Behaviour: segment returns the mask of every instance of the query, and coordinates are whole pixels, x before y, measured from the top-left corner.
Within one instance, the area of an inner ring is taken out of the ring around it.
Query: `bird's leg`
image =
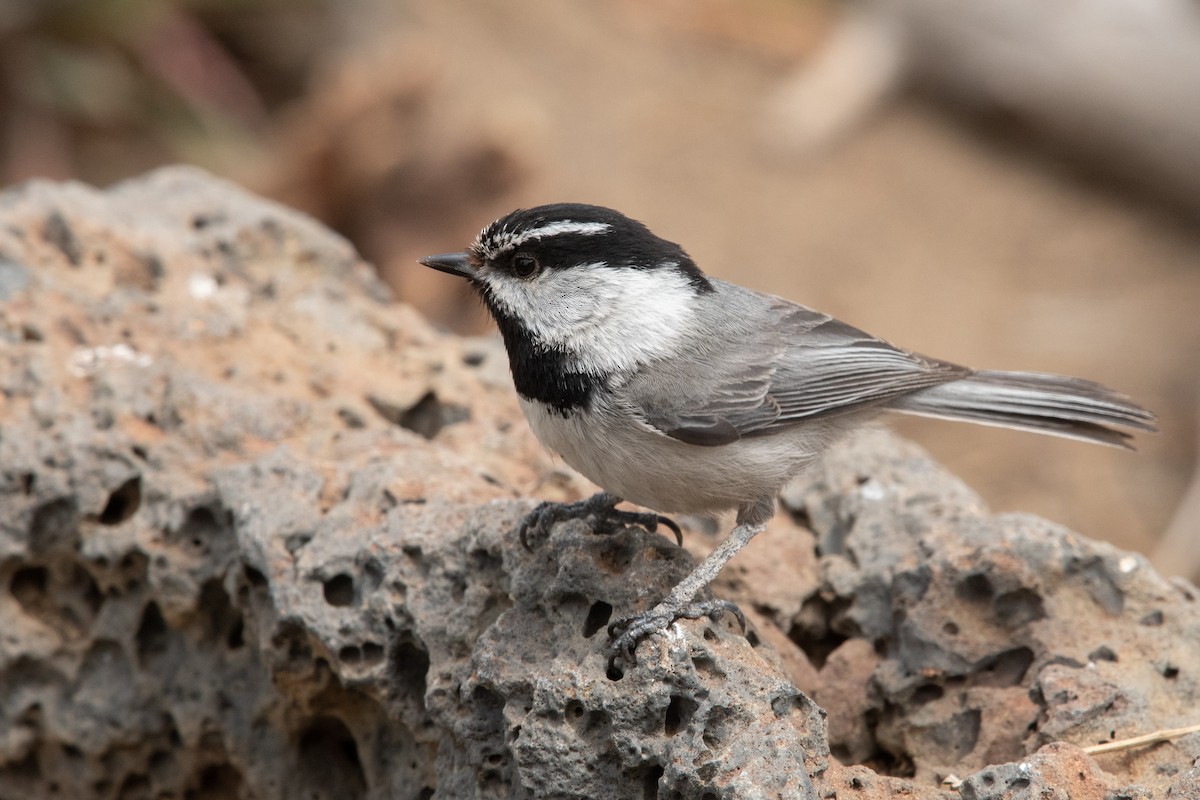
[[[587,499],[570,503],[542,502],[522,520],[518,527],[518,536],[523,546],[529,550],[533,549],[534,543],[549,536],[551,527],[558,522],[570,519],[591,517],[594,521],[593,528],[596,533],[612,533],[621,527],[637,524],[653,534],[660,523],[674,532],[678,544],[682,546],[682,533],[678,525],[668,518],[658,514],[619,510],[614,507],[623,499],[605,492],[600,492]]]
[[[707,616],[716,620],[726,611],[734,613],[745,630],[745,617],[732,601],[717,599],[696,602],[695,598],[717,575],[725,564],[748,544],[753,537],[765,530],[767,522],[774,513],[774,497],[741,508],[735,528],[692,572],[675,586],[665,599],[648,611],[616,621],[607,628],[610,636],[610,660],[620,657],[628,663],[634,663],[634,652],[639,641],[647,635],[664,630],[680,618],[694,619]]]

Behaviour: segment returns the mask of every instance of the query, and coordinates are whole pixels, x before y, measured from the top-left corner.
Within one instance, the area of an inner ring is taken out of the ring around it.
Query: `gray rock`
[[[654,603],[694,562],[670,540],[638,530],[597,537],[582,522],[563,523],[533,552],[520,547],[511,528],[535,498],[578,498],[590,488],[555,465],[522,424],[498,344],[441,335],[387,293],[345,242],[307,219],[191,169],[165,169],[101,193],[75,184],[32,183],[0,195],[0,255],[28,267],[0,322],[0,797],[328,797],[879,798],[1140,796],[1191,791],[1198,736],[1096,762],[1072,746],[1184,723],[1195,704],[1198,619],[1194,593],[1162,581],[1141,560],[1026,516],[989,517],[976,497],[912,446],[876,432],[846,442],[784,499],[812,533],[783,516],[723,576],[720,591],[737,598],[753,622],[746,638],[728,623],[686,622],[640,644],[637,665],[618,672],[605,659],[607,623]],[[968,776],[956,793],[938,784],[952,770]]]

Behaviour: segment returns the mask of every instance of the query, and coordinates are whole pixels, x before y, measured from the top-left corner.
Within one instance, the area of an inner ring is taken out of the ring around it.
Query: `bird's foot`
[[[608,630],[611,641],[609,647],[610,663],[614,663],[619,658],[629,664],[633,664],[636,647],[641,639],[651,634],[664,631],[679,619],[696,619],[707,616],[716,622],[726,611],[731,613],[738,619],[743,633],[746,628],[745,616],[733,602],[721,599],[683,603],[669,597],[648,611],[619,620],[609,625]]]
[[[621,499],[605,493],[599,493],[585,500],[567,503],[542,502],[521,521],[518,527],[518,536],[521,543],[527,550],[533,550],[536,544],[549,536],[552,526],[563,520],[592,517],[594,533],[609,534],[627,526],[640,526],[654,534],[660,524],[670,529],[674,534],[678,544],[682,546],[682,531],[672,519],[654,513],[619,510],[614,507]]]

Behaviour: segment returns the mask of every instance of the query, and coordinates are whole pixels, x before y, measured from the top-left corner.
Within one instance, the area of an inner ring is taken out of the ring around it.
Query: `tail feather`
[[[918,391],[893,400],[887,407],[900,412],[1021,429],[1130,449],[1132,435],[1125,429],[1152,432],[1157,431],[1154,414],[1137,405],[1125,396],[1097,383],[1075,378],[1037,373],[980,371],[959,379]]]

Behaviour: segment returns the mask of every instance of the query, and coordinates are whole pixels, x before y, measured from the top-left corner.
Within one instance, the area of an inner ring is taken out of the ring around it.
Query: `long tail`
[[[1026,430],[1130,449],[1132,435],[1124,429],[1156,432],[1155,415],[1135,404],[1127,397],[1099,384],[1081,379],[1040,373],[979,371],[962,378],[900,397],[888,404],[888,408],[901,412]]]

